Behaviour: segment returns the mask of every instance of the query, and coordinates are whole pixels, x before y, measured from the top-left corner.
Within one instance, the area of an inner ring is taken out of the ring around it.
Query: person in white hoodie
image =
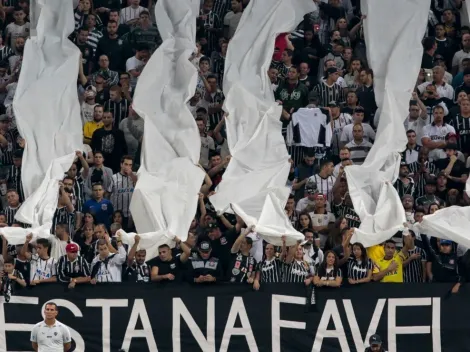
[[[112,246],[109,240],[103,239],[98,240],[98,247],[99,253],[93,260],[91,266],[91,284],[95,284],[98,282],[122,282],[122,266],[126,259],[126,252],[123,246],[120,233],[117,235],[117,252]]]

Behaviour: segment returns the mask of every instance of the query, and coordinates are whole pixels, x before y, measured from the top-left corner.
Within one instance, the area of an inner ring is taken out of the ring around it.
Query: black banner
[[[470,351],[470,294],[464,285],[458,294],[449,295],[450,286],[442,284],[375,284],[318,290],[317,303],[313,310],[306,303],[306,289],[302,285],[286,284],[264,285],[258,293],[246,285],[222,284],[213,286],[105,284],[79,286],[73,291],[66,291],[62,286],[44,284],[12,296],[11,301],[0,305],[0,351],[30,351],[29,332],[34,324],[42,320],[41,313],[46,302],[52,300],[60,307],[58,319],[70,327],[77,351],[95,352],[136,351],[184,352],[265,351],[273,352],[346,351],[364,351],[370,335],[380,333],[390,352],[441,351]]]

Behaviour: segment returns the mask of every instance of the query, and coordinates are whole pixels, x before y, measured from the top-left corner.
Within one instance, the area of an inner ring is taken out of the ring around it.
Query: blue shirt
[[[111,224],[111,218],[114,211],[111,201],[107,199],[103,199],[99,202],[93,199],[89,199],[91,200],[86,201],[83,208],[83,213],[89,212],[95,216],[97,223],[105,224],[108,229]]]

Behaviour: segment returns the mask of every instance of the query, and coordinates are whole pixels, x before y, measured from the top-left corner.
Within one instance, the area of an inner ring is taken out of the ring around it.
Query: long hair
[[[309,213],[306,211],[302,211],[298,216],[298,228],[299,230],[303,229],[300,227],[302,226],[300,222],[300,218],[302,215],[307,216],[308,220],[308,222],[307,229],[308,229],[314,232],[313,229],[312,220]]]
[[[362,243],[358,242],[356,242],[352,244],[352,247],[357,246],[361,249],[361,259],[362,263],[366,263],[368,260],[367,252],[365,248]]]

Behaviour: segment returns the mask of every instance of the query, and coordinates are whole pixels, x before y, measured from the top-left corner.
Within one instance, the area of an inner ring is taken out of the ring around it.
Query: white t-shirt
[[[433,141],[445,141],[445,137],[448,133],[453,132],[451,133],[456,133],[454,127],[448,124],[443,124],[442,126],[438,126],[434,124],[428,124],[423,128],[423,132],[422,139],[429,138]],[[428,156],[430,160],[435,160],[439,159],[440,155],[440,149],[435,149],[430,151]]]
[[[134,56],[126,60],[126,70],[130,75],[130,83],[131,87],[135,88],[139,77],[133,77],[130,73],[131,70],[135,70],[139,72],[142,72],[143,68],[144,68],[145,64],[143,61],[139,60]]]
[[[346,144],[352,141],[353,139],[353,129],[354,125],[352,122],[351,124],[344,126],[341,137],[341,142],[346,143]],[[376,134],[373,129],[370,125],[366,123],[362,123],[364,134],[364,139],[370,142],[374,142]]]
[[[49,327],[43,320],[35,325],[32,330],[31,333],[30,341],[38,344],[38,352],[64,352],[64,344],[71,342],[71,335],[68,327],[56,320],[55,324]]]
[[[253,256],[258,263],[262,261],[263,257],[263,239],[256,233],[253,233],[253,232],[245,236],[251,238],[253,241],[252,247],[250,251],[250,255]]]
[[[452,86],[446,83],[443,85],[436,85],[437,91],[437,92],[442,99],[444,97],[453,100],[454,98],[454,90]],[[417,88],[421,94],[425,91],[426,87],[432,83],[430,82],[425,82],[421,84],[420,84]]]
[[[10,41],[9,45],[14,49],[15,45],[16,38],[21,37],[29,37],[30,35],[30,23],[28,22],[20,26],[13,22],[9,24],[8,24],[5,29],[6,33],[10,35]]]
[[[427,117],[424,119],[420,117],[419,117],[415,120],[410,120],[408,115],[404,122],[404,126],[406,131],[410,130],[414,130],[416,134],[416,143],[422,147],[422,143],[421,139],[423,135],[423,128],[426,126],[427,122]]]
[[[30,262],[31,266],[30,273],[30,281],[37,280],[45,279],[49,279],[53,277],[53,276],[57,276],[57,261],[55,258],[51,257],[46,260],[41,259],[38,254],[32,254]]]
[[[215,144],[213,138],[209,136],[202,137],[201,135],[201,142],[200,159],[199,163],[205,168],[207,169],[209,166],[209,154],[210,150],[215,150]]]
[[[232,10],[225,15],[224,20],[224,26],[228,26],[229,27],[228,34],[228,39],[230,39],[233,37],[235,33],[243,13],[243,12],[234,13]]]
[[[95,104],[89,104],[85,102],[84,101],[81,105],[81,115],[83,127],[86,123],[87,122],[92,122],[94,119],[94,107],[99,104],[93,103]]]
[[[330,146],[332,130],[328,125],[328,117],[318,108],[301,108],[292,115],[292,122],[294,126],[298,125],[300,134],[300,143],[297,145],[308,147],[315,147]]]

